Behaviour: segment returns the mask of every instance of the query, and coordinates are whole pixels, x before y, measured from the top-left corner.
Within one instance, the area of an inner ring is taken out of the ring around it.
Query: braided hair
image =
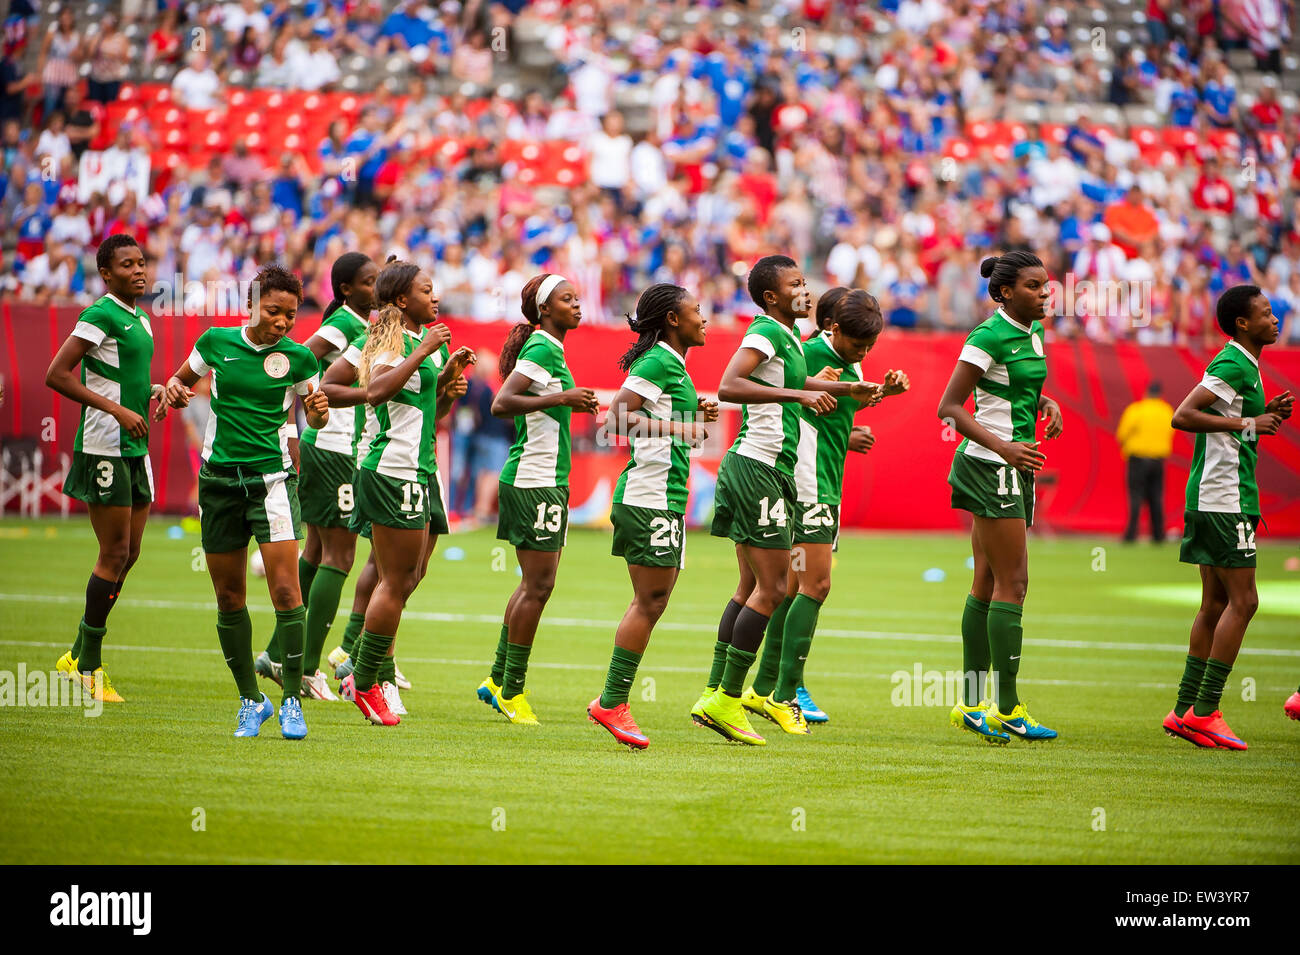
[[[1013,250],[1001,256],[994,256],[983,260],[980,267],[980,275],[989,280],[988,292],[991,298],[1000,304],[1004,302],[1001,291],[1004,286],[1014,287],[1021,271],[1028,268],[1044,267],[1040,258],[1031,252],[1024,250]]]
[[[629,371],[634,362],[663,338],[667,330],[667,315],[676,309],[688,293],[685,288],[667,283],[658,283],[644,290],[638,300],[635,315],[625,315],[630,329],[638,335],[636,342],[619,359],[619,366],[624,372]]]
[[[342,285],[352,283],[362,268],[372,260],[363,253],[357,252],[347,252],[337,258],[332,265],[330,277],[333,298],[324,310],[322,318],[327,318],[344,304],[345,295],[342,291]]]

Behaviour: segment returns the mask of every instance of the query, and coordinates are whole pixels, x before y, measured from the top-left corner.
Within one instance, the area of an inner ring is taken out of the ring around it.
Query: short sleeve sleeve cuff
[[[975,365],[983,371],[987,372],[994,363],[993,357],[982,349],[968,343],[964,345],[958,360]]]
[[[1236,399],[1237,393],[1234,388],[1222,379],[1212,375],[1206,374],[1200,383],[1201,387],[1211,392],[1217,397],[1226,402],[1231,403]]]
[[[388,352],[375,357],[372,366],[391,367],[395,367],[399,365],[403,362],[405,356],[392,352]]]
[[[304,396],[319,388],[319,375],[314,375],[309,378],[299,381],[294,384],[294,390],[299,396]]]
[[[340,358],[355,368],[359,368],[361,363],[361,350],[354,345],[349,345]]]
[[[537,363],[530,360],[518,360],[515,365],[514,371],[519,373],[541,386],[547,386],[553,378],[552,374]]]
[[[657,402],[663,393],[663,389],[652,382],[640,376],[633,375],[628,377],[622,386],[650,402]]]
[[[196,347],[191,352],[188,359],[188,364],[197,376],[202,377],[208,374],[211,369],[202,357]]]
[[[322,325],[315,335],[327,341],[333,346],[334,351],[342,352],[348,348],[348,340],[343,331],[334,326],[328,325]]]
[[[774,357],[775,353],[775,348],[772,342],[763,335],[755,333],[748,333],[743,338],[741,344],[741,348],[749,348],[758,351],[764,355],[766,359],[770,359]]]
[[[89,322],[83,320],[79,320],[73,330],[71,335],[86,340],[97,346],[102,343],[106,336],[106,332],[99,327]]]

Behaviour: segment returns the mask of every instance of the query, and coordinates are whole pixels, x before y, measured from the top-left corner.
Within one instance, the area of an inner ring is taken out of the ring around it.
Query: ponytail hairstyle
[[[1013,250],[1001,256],[994,256],[983,260],[980,267],[980,275],[989,280],[988,292],[993,301],[1003,304],[1001,289],[1006,286],[1015,286],[1020,271],[1027,268],[1043,267],[1042,261],[1031,252],[1024,250]]]
[[[364,253],[356,252],[347,252],[337,258],[332,265],[330,277],[333,298],[324,311],[322,318],[327,318],[344,304],[344,295],[342,291],[342,285],[352,283],[362,267],[371,261]]]
[[[845,290],[838,298],[833,308],[832,322],[838,325],[842,333],[851,338],[874,342],[884,327],[884,319],[877,300],[869,293],[862,289]]]
[[[835,320],[833,314],[837,304],[850,290],[843,286],[837,286],[828,290],[819,297],[816,307],[815,316],[816,324],[819,331],[827,331]]]
[[[376,302],[382,308],[387,305],[395,305],[395,299],[400,295],[409,294],[415,278],[421,270],[419,266],[413,263],[398,260],[396,255],[390,255],[376,282]]]
[[[646,288],[638,299],[635,315],[625,315],[630,329],[638,335],[638,339],[619,360],[619,367],[625,372],[629,371],[633,363],[663,339],[667,331],[667,315],[677,308],[688,292],[685,288],[667,283],[659,283]]]
[[[501,348],[498,361],[501,380],[505,381],[513,371],[519,354],[528,338],[540,324],[539,304],[536,299],[539,289],[550,274],[545,272],[532,278],[526,282],[521,291],[521,312],[526,321],[514,324]]]
[[[368,386],[373,364],[376,358],[386,355],[401,356],[404,350],[404,315],[398,307],[390,303],[381,308],[377,319],[369,328],[368,336],[360,357],[360,364],[357,370],[358,382],[363,389]]]
[[[300,305],[303,299],[302,283],[297,276],[278,264],[272,262],[259,270],[249,285],[247,296],[247,306],[251,314],[254,305],[255,289],[258,297],[270,291],[285,291],[295,296]],[[261,316],[251,315],[255,323]]]

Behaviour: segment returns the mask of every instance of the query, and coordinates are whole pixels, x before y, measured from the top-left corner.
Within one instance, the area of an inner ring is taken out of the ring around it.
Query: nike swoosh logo
[[[132,328],[134,323],[129,323],[124,326],[124,331],[129,329]]]
[[[498,699],[498,704],[501,708],[501,712],[509,718],[513,719],[515,715],[515,711],[507,709]]]
[[[1020,655],[1015,655],[1017,656],[1012,656],[1008,658],[1011,660],[1017,660],[1021,658]]]
[[[1024,346],[1021,346],[1011,350],[1011,354],[1016,354]]]
[[[231,356],[227,357],[224,357],[223,360],[225,361],[238,360],[236,359],[240,356]]]
[[[773,531],[773,532],[766,533],[762,536],[765,538],[769,538],[776,535],[777,532]]]
[[[1000,504],[1000,507],[1004,509],[1011,506],[1013,506],[1018,502],[1013,501],[1009,502]]]
[[[967,719],[969,724],[974,728],[978,729],[984,727],[984,721],[982,717],[977,720],[973,719],[972,720],[968,714]]]
[[[1003,721],[1002,725],[1004,729],[1009,729],[1021,735],[1025,735],[1027,733],[1027,729],[1023,727]]]
[[[662,556],[668,552],[665,551],[655,551],[653,556]]]
[[[551,535],[547,535],[545,536],[539,536],[535,538],[538,541],[542,541],[551,539]]]
[[[1246,557],[1255,556],[1256,556],[1256,551],[1251,551],[1242,555]]]

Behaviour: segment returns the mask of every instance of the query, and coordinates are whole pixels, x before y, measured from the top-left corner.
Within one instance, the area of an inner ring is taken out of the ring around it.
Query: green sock
[[[740,696],[745,679],[757,656],[755,653],[738,649],[734,646],[728,646],[726,653],[726,665],[719,685],[723,691],[729,695],[736,697]]]
[[[1195,704],[1206,670],[1207,661],[1189,653],[1186,658],[1184,673],[1178,686],[1176,703],[1174,709],[1175,714],[1181,718]]]
[[[305,602],[307,596],[310,592],[312,586],[319,566],[310,563],[304,558],[300,556],[298,567],[299,572],[300,592]]]
[[[351,655],[355,647],[358,638],[364,627],[365,613],[353,611],[350,615],[344,633],[341,645],[343,651]]]
[[[641,653],[614,646],[604,690],[599,700],[600,706],[609,709],[627,702],[642,657]]]
[[[795,599],[787,595],[773,613],[766,629],[758,667],[752,686],[755,693],[765,698],[775,690],[781,669],[785,619]]]
[[[283,689],[282,700],[297,699],[300,695],[303,672],[304,647],[307,615],[307,609],[301,604],[295,608],[287,611],[276,611],[276,639],[283,652],[283,665],[282,669]]]
[[[388,656],[386,655],[378,668],[377,677],[377,682],[381,683],[396,683],[396,671],[395,656]]]
[[[1205,663],[1205,672],[1194,705],[1194,714],[1199,717],[1208,716],[1220,709],[1220,703],[1223,691],[1232,666],[1210,657]]]
[[[79,621],[77,634],[70,652],[73,660],[79,660],[84,643],[84,629],[86,625],[84,617]]]
[[[1023,609],[1019,604],[991,600],[988,615],[988,636],[992,668],[996,678],[997,706],[1000,713],[1008,716],[1019,701],[1016,684],[1023,639],[1022,619]]]
[[[503,684],[507,658],[508,636],[508,628],[504,623],[500,630],[499,640],[496,648],[494,662],[491,668],[490,675],[491,681],[499,687]]]
[[[784,702],[795,699],[797,687],[802,684],[804,668],[814,634],[821,605],[819,601],[803,594],[798,594],[793,601],[784,622],[783,648],[781,656],[779,677],[774,690],[777,701]],[[772,635],[770,622],[765,641]]]
[[[107,627],[92,627],[86,624],[83,618],[79,625],[77,643],[81,646],[72,654],[77,663],[78,672],[92,672],[102,665],[101,656],[102,642],[106,633]]]
[[[370,690],[378,681],[378,671],[387,656],[387,651],[392,642],[392,636],[376,635],[364,629],[354,648],[353,659],[355,688],[359,691]]]
[[[248,611],[246,607],[233,611],[217,611],[217,633],[223,656],[234,678],[242,698],[261,702],[262,696],[254,670],[252,652],[252,625]]]
[[[990,663],[990,648],[988,624],[989,603],[967,594],[961,624],[961,630],[963,646],[964,702],[966,706],[973,706],[981,702]]]
[[[343,586],[347,576],[346,572],[334,567],[322,564],[316,570],[310,592],[304,591],[307,601],[306,637],[303,661],[303,673],[312,675],[320,668],[321,656],[328,633],[337,614]]]
[[[526,678],[529,657],[531,652],[531,646],[527,645],[508,643],[506,650],[506,660],[501,684],[503,688],[502,693],[506,699],[512,699],[523,691]]]
[[[707,684],[708,688],[715,688],[720,685],[727,661],[727,652],[731,644],[717,641],[714,647],[712,662]]]

